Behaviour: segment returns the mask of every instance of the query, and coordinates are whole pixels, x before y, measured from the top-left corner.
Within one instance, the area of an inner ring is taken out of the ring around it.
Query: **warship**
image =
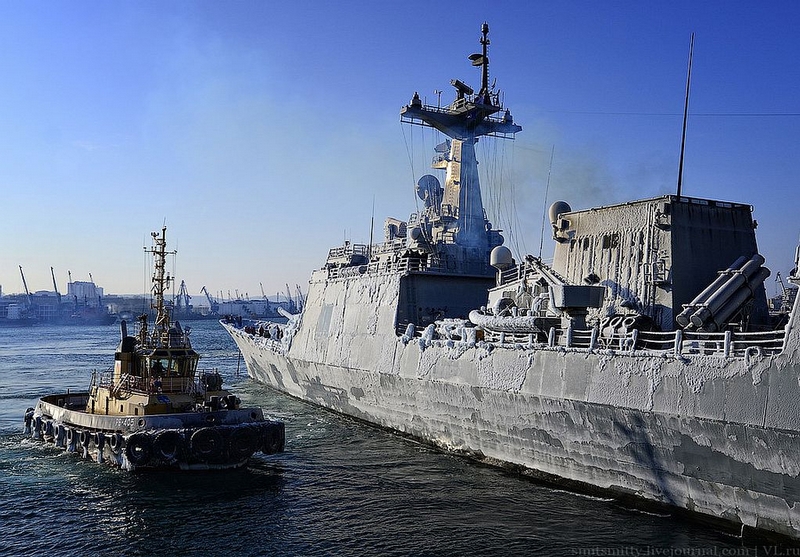
[[[444,185],[433,175],[422,176],[415,189],[424,206],[406,220],[386,219],[383,241],[368,245],[348,243],[331,249],[323,267],[312,272],[305,307],[285,323],[223,324],[241,350],[251,378],[289,395],[441,447],[568,487],[668,509],[720,525],[739,534],[800,537],[800,332],[796,306],[772,314],[767,305],[764,280],[770,273],[758,251],[752,205],[672,194],[575,211],[563,200],[552,204],[549,213],[554,249],[551,263],[529,255],[516,262],[501,235],[485,218],[474,146],[483,137],[512,138],[521,130],[488,78],[488,25],[482,25],[481,52],[468,57],[482,72],[479,92],[459,80],[452,80],[456,98],[449,106],[428,106],[417,93],[400,112],[401,122],[435,128],[447,138],[436,149],[433,167],[444,171]],[[800,281],[796,268],[789,278],[793,289]]]
[[[266,419],[262,409],[241,407],[240,398],[223,388],[223,380],[219,372],[198,370],[200,355],[192,348],[189,329],[172,320],[163,296],[172,279],[165,272],[166,251],[166,226],[160,234],[153,232],[153,247],[149,249],[154,258],[153,291],[154,326],[150,329],[147,314],[139,318],[138,331],[129,336],[126,321],[121,321],[121,339],[115,354],[113,369],[104,373],[93,372],[88,392],[67,392],[43,396],[34,408],[28,408],[24,416],[25,433],[70,452],[135,471],[163,469],[194,470],[239,468],[245,465],[254,453],[276,454],[283,451],[285,438],[284,423]]]

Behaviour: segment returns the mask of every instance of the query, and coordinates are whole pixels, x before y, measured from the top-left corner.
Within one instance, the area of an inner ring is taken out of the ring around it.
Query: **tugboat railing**
[[[90,388],[97,386],[112,389],[118,392],[137,393],[162,393],[169,394],[174,393],[203,394],[206,390],[201,381],[205,370],[199,370],[196,377],[182,377],[164,376],[160,377],[160,387],[153,379],[127,374],[116,384],[113,380],[113,370],[108,370],[101,372],[94,370],[91,379]]]

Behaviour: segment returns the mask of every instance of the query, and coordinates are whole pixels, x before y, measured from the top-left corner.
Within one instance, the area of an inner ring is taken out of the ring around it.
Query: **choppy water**
[[[32,441],[21,435],[23,412],[42,395],[67,389],[85,389],[92,370],[110,367],[119,333],[116,326],[0,328],[0,555],[187,555],[354,555],[775,555],[774,549],[742,541],[677,517],[648,514],[607,501],[555,489],[497,469],[482,466],[280,395],[248,380],[243,365],[237,377],[238,354],[235,346],[216,321],[192,322],[194,347],[204,355],[201,368],[217,367],[244,402],[257,405],[286,422],[286,454],[254,457],[246,470],[231,472],[163,473],[134,475]]]

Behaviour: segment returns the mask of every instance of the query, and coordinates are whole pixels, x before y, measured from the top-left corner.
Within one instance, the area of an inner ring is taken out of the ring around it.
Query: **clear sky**
[[[322,266],[328,249],[346,239],[367,243],[374,205],[376,239],[386,216],[406,219],[415,206],[414,184],[433,154],[421,131],[399,125],[399,111],[416,90],[432,104],[442,89],[442,104],[453,100],[452,77],[479,88],[479,76],[466,57],[479,49],[480,24],[490,23],[490,71],[522,132],[498,148],[506,160],[500,194],[483,191],[487,208],[516,250],[538,254],[544,204],[563,198],[576,209],[675,192],[690,33],[696,33],[683,194],[754,204],[760,248],[773,272],[790,270],[800,231],[797,185],[800,178],[800,2],[682,1],[352,1],[69,1],[23,2],[0,0],[0,284],[5,294],[23,291],[18,267],[22,264],[30,290],[52,290],[51,265],[63,292],[69,270],[74,280],[93,279],[109,293],[140,293],[149,288],[142,246],[166,222],[169,246],[179,250],[173,272],[198,297],[200,288],[259,297],[261,282],[268,295],[306,285],[311,269]],[[543,256],[552,255],[552,242],[545,237]]]

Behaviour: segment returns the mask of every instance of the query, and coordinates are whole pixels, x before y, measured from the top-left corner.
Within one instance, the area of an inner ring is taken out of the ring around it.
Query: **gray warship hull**
[[[498,463],[518,465],[549,476],[673,506],[723,520],[738,527],[750,527],[800,538],[800,512],[796,503],[800,495],[800,387],[798,383],[798,340],[795,311],[776,354],[754,349],[738,356],[717,351],[708,355],[692,352],[690,347],[655,352],[596,347],[502,345],[402,337],[394,334],[396,305],[401,282],[397,276],[381,275],[334,280],[312,279],[307,304],[295,333],[278,340],[264,338],[224,324],[243,354],[250,377],[287,394],[454,451],[464,452]]]
[[[422,176],[416,184],[417,208],[406,221],[386,218],[383,242],[332,248],[323,267],[313,272],[303,312],[284,325],[225,326],[240,347],[251,377],[291,395],[454,451],[526,468],[543,477],[672,506],[726,522],[742,531],[749,527],[800,539],[800,363],[797,309],[771,314],[763,283],[770,273],[758,251],[751,205],[672,195],[574,211],[566,201],[553,202],[548,213],[555,248],[551,265],[527,254],[518,263],[483,209],[475,145],[489,137],[512,139],[520,130],[488,75],[488,24],[482,25],[481,52],[468,57],[482,71],[479,91],[454,78],[456,99],[448,106],[427,105],[417,92],[400,112],[401,122],[436,130],[445,140],[436,146],[431,168],[443,174]],[[794,287],[800,283],[797,270],[788,278]]]

